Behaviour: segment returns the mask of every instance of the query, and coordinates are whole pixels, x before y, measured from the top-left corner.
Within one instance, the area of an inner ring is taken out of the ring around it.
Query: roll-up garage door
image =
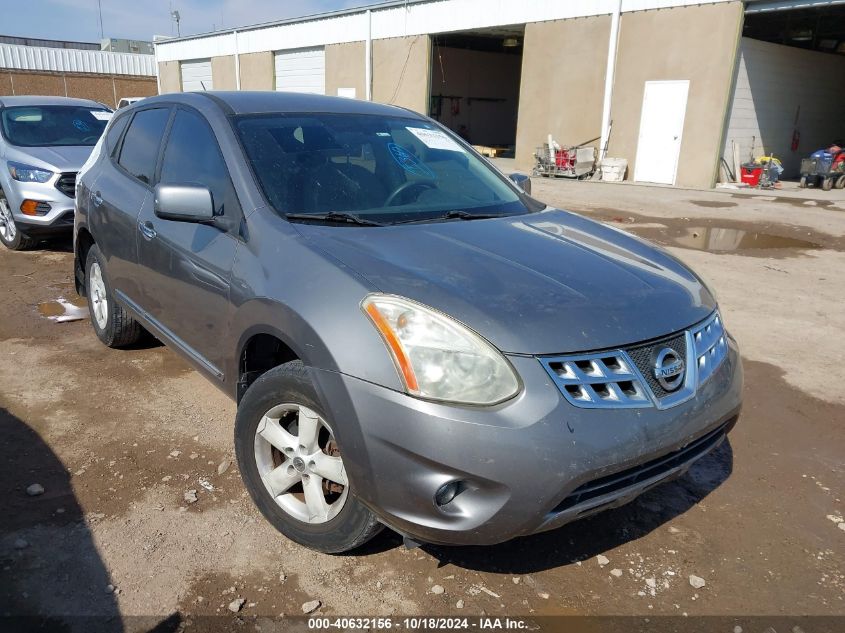
[[[204,91],[213,89],[211,59],[195,60],[185,61],[181,63],[182,91]]]
[[[275,83],[277,91],[285,91],[307,93],[325,94],[325,52],[323,47],[316,47],[292,50],[280,51],[275,54]]]

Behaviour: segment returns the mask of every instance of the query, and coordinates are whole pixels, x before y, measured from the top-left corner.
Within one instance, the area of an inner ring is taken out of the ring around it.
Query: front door
[[[239,242],[237,235],[240,217],[240,209],[226,166],[211,128],[200,114],[180,107],[175,114],[162,157],[158,183],[177,185],[203,185],[211,191],[216,216],[214,223],[201,223],[163,219],[154,214],[154,205],[145,206],[138,218],[137,240],[142,282],[140,306],[154,326],[192,359],[198,367],[217,379],[223,380],[222,368],[224,359],[233,352],[220,343],[226,341],[230,315],[229,288],[232,265]]]
[[[681,81],[647,81],[645,85],[634,177],[635,181],[674,185],[676,178],[681,146],[689,86],[689,80]]]

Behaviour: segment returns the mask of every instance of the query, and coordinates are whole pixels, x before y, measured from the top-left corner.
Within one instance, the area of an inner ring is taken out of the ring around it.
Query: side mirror
[[[508,177],[514,184],[527,194],[530,195],[531,193],[531,182],[530,177],[524,174],[518,173],[511,173]]]
[[[195,185],[180,185],[158,184],[155,188],[154,213],[158,217],[171,220],[190,222],[208,222],[214,219],[214,210],[211,192],[207,187]]]

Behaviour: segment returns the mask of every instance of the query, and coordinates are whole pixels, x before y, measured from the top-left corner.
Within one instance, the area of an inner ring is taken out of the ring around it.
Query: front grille
[[[679,358],[687,359],[686,335],[682,333],[672,337],[645,345],[624,349],[648,384],[652,392],[660,400],[671,393],[663,388],[657,380],[654,374],[654,364],[657,353],[665,347],[669,347],[677,353]]]
[[[715,447],[724,437],[732,421],[728,421],[717,429],[695,440],[680,449],[640,465],[587,482],[577,488],[552,510],[553,514],[559,513],[590,500],[613,493],[623,493],[627,489],[641,482],[665,476],[671,470],[693,461]]]
[[[658,340],[614,350],[554,357],[539,357],[540,361],[567,401],[580,408],[628,408],[656,406],[661,409],[673,407],[693,397],[697,388],[710,378],[727,356],[728,344],[719,312],[715,312],[703,322],[687,331],[679,332]],[[658,356],[664,348],[670,348],[685,363],[682,383],[673,391],[667,390],[657,379],[655,372]]]
[[[75,198],[75,189],[77,174],[76,172],[72,172],[68,173],[62,173],[57,180],[55,186],[64,194],[71,198]]]
[[[650,406],[650,400],[643,384],[631,362],[624,353],[609,352],[590,355],[552,359],[544,359],[545,368],[555,380],[564,396],[572,403],[583,408],[632,408]]]
[[[698,376],[698,383],[702,384],[708,379],[724,360],[727,355],[727,343],[723,324],[719,313],[717,312],[701,325],[692,331],[692,340],[695,353],[696,365]]]

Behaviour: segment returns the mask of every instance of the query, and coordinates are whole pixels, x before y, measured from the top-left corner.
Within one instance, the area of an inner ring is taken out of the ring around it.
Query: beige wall
[[[235,90],[237,87],[235,72],[235,60],[232,54],[227,56],[217,56],[211,58],[212,76],[212,81],[214,90]]]
[[[274,90],[275,77],[274,56],[271,51],[243,54],[239,56],[241,83],[241,90]],[[216,87],[216,77],[215,79],[215,89]]]
[[[180,65],[179,61],[158,62],[158,68],[161,92],[162,93],[177,92],[181,92],[181,78]]]
[[[430,56],[430,38],[426,35],[373,40],[373,97],[375,101],[406,107],[425,114],[428,110]]]
[[[357,99],[366,99],[366,76],[365,65],[366,54],[365,41],[326,45],[325,50],[325,95],[336,96],[338,88],[355,88]]]
[[[135,96],[145,97],[157,94],[156,78],[135,76],[118,76],[76,73],[55,73],[0,70],[0,95],[19,95],[30,94],[64,96],[91,99],[113,107],[120,98]]]
[[[608,150],[608,156],[625,158],[629,161],[628,179],[633,179],[645,82],[652,80],[689,80],[690,84],[681,150],[676,181],[676,186],[711,187],[714,182],[743,16],[743,3],[732,2],[688,7],[627,13],[622,15],[612,108],[613,125]]]
[[[562,145],[582,144],[600,136],[605,73],[610,26],[609,15],[586,18],[526,24],[525,31],[516,151],[517,166],[527,170],[533,165],[533,151],[545,142],[549,133]],[[598,147],[599,142],[595,141],[591,144]]]

